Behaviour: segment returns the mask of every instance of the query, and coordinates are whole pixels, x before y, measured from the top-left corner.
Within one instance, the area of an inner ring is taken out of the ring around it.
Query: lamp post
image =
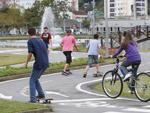
[[[92,32],[94,35],[95,31],[95,0],[93,0],[93,9],[92,13],[93,11],[92,20]]]
[[[104,3],[104,7],[105,21],[105,32],[106,30],[105,37],[105,44],[106,52],[105,56],[108,57],[109,57],[109,36],[108,23],[108,0],[105,0]]]
[[[133,7],[134,16],[134,20],[138,19],[137,18],[137,14],[136,7],[136,0],[134,0]]]
[[[145,14],[147,20],[148,18],[148,0],[145,0]]]

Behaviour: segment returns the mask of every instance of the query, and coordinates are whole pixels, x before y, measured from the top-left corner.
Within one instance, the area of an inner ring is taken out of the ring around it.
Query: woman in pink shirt
[[[72,61],[72,57],[71,54],[75,45],[76,49],[77,49],[76,44],[76,40],[74,36],[72,35],[71,34],[71,30],[67,30],[66,33],[66,34],[63,38],[61,44],[62,50],[66,58],[66,63],[64,67],[64,70],[62,71],[62,75],[66,75],[71,74],[70,69],[69,71],[69,67]]]

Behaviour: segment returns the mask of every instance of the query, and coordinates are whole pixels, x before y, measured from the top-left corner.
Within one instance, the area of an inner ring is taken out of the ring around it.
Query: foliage
[[[0,69],[0,77],[13,76],[23,74],[27,74],[31,72],[32,68],[30,67],[26,68],[20,67],[15,67],[17,68],[8,66],[5,68]],[[58,72],[62,70],[64,65],[64,62],[61,62],[57,63],[51,63],[49,67],[46,71],[45,73],[51,73]],[[71,68],[76,68],[74,67],[82,66],[87,64],[87,58],[80,58],[78,59],[74,59],[71,65]],[[107,62],[111,63],[113,62],[108,59],[102,60],[100,58],[100,62],[102,63]]]
[[[52,7],[55,14],[56,18],[60,19],[64,19],[68,18],[68,15],[67,13],[70,9],[71,10],[68,5],[68,2],[70,1],[66,0],[64,1],[56,1],[54,2]]]
[[[8,8],[0,12],[0,29],[4,31],[8,31],[12,28],[18,28],[18,29],[24,25],[24,20],[23,16],[20,11],[20,10],[14,7],[9,7],[11,8]]]
[[[90,20],[86,19],[82,21],[82,24],[84,28],[89,29],[90,27]]]

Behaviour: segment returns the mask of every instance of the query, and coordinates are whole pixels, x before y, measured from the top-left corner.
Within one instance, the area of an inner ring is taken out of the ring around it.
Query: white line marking
[[[76,86],[76,89],[81,92],[92,95],[97,96],[101,97],[99,96],[104,97],[108,97],[106,95],[102,94],[95,93],[82,89],[82,86],[88,84],[95,83],[93,82],[98,82],[99,80],[99,82],[103,79],[96,79],[98,80],[94,80],[80,83]],[[123,97],[119,97],[116,99],[120,99],[134,101],[140,101],[137,99],[132,99]]]
[[[108,100],[112,100],[109,98],[90,98],[88,99],[77,99],[63,100],[52,100],[52,103],[56,103],[67,102],[67,103],[74,102],[78,102],[91,101],[101,101],[105,100],[103,101]]]
[[[150,108],[150,105],[146,105],[148,106],[144,106],[144,108]]]
[[[49,91],[45,91],[46,94],[52,94],[57,95],[68,98],[69,96],[62,94],[58,92]]]
[[[121,113],[123,112],[118,112],[112,111],[108,111],[106,112],[102,112],[105,113]]]
[[[96,79],[98,80],[86,81],[88,82],[79,83],[76,87],[77,90],[84,93],[97,96],[105,96],[103,95],[91,92],[88,91],[81,88],[83,85],[97,82],[103,80],[101,79]]]
[[[123,111],[136,112],[146,113],[150,113],[150,109],[145,109],[133,108],[129,108],[127,109],[123,109]]]
[[[5,99],[11,100],[13,97],[14,96],[6,96],[0,93],[0,98]]]

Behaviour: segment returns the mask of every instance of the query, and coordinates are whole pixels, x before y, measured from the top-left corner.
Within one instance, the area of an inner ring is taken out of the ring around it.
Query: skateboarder
[[[49,63],[48,58],[47,50],[46,46],[42,40],[42,39],[37,37],[36,34],[36,30],[34,28],[30,28],[28,31],[29,37],[29,39],[27,43],[28,49],[28,53],[27,60],[25,64],[26,69],[28,65],[28,63],[31,59],[33,55],[35,60],[35,61],[33,65],[32,73],[31,74],[29,83],[30,97],[30,102],[35,103],[37,102],[37,98],[45,98],[45,95],[40,83],[39,80],[41,76],[48,66]],[[36,94],[36,90],[38,94],[37,96]]]

